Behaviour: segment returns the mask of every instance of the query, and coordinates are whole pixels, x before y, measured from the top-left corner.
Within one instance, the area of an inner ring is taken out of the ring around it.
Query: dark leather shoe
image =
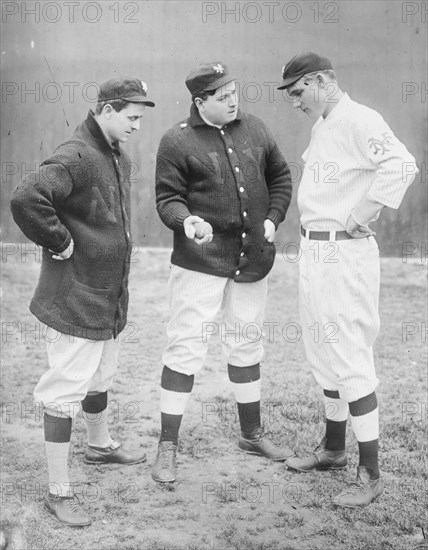
[[[248,453],[263,456],[274,461],[284,461],[288,458],[294,456],[294,452],[290,449],[286,447],[282,448],[278,448],[268,440],[261,427],[252,434],[250,438],[244,438],[241,434],[238,444],[239,449]]]
[[[346,468],[347,464],[347,456],[346,451],[333,451],[325,449],[326,439],[324,437],[320,444],[315,449],[313,454],[307,457],[299,458],[289,458],[286,462],[288,469],[300,472],[308,472],[314,470],[340,470]]]
[[[333,505],[352,508],[356,508],[368,505],[380,495],[382,494],[384,486],[383,481],[379,478],[373,481],[370,477],[370,474],[366,467],[360,465],[357,469],[357,479],[353,486],[334,496],[331,501]]]
[[[84,461],[89,464],[100,464],[115,463],[127,465],[131,465],[140,463],[146,461],[146,454],[142,453],[139,455],[132,455],[120,448],[120,443],[114,442],[109,446],[111,447],[103,448],[88,445],[85,455]]]
[[[161,441],[158,446],[158,450],[155,462],[152,469],[152,477],[154,481],[167,483],[176,481],[176,458],[177,446],[171,441]]]
[[[81,527],[90,525],[92,521],[88,515],[84,511],[81,507],[76,497],[72,496],[64,497],[58,496],[50,493],[44,497],[44,504],[47,510],[53,514],[62,523],[68,526],[75,527]]]

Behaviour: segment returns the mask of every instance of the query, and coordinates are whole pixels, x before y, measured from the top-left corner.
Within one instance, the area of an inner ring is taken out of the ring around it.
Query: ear
[[[196,107],[197,107],[199,111],[204,111],[204,103],[202,99],[198,97],[194,100]]]
[[[105,104],[102,111],[102,115],[103,113],[107,119],[110,119],[113,113],[113,109],[111,105],[109,104]]]
[[[318,73],[315,78],[316,82],[318,83],[321,88],[324,88],[327,82],[326,76],[321,73]]]

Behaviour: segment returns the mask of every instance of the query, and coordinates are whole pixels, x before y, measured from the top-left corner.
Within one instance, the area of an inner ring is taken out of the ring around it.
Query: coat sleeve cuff
[[[279,211],[275,209],[270,209],[266,218],[267,219],[271,220],[274,224],[276,229],[278,228],[279,224],[283,221],[284,217],[284,215]]]
[[[59,245],[54,247],[50,247],[50,251],[51,250],[56,253],[60,253],[67,249],[70,244],[71,240],[71,235],[68,231],[67,234],[67,235],[64,241]]]

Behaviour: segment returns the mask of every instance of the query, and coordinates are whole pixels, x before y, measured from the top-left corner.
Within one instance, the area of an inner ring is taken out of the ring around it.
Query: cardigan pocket
[[[76,280],[70,280],[67,289],[61,289],[65,292],[57,294],[56,304],[61,310],[61,318],[72,325],[87,329],[101,330],[111,328],[114,323],[115,303],[111,296],[112,292],[110,288],[95,288],[87,286]]]

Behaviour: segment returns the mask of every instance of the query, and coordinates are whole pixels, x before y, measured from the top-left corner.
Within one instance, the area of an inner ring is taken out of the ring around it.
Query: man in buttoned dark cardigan
[[[273,265],[275,254],[274,238],[277,227],[284,219],[291,197],[290,171],[270,132],[259,118],[239,111],[235,81],[224,64],[217,61],[199,66],[189,74],[186,84],[192,96],[190,118],[172,127],[162,138],[157,155],[156,182],[157,209],[162,220],[174,233],[174,245],[171,261],[173,265],[169,282],[171,317],[167,330],[168,342],[163,355],[163,368],[161,382],[161,437],[152,476],[158,482],[173,482],[176,478],[176,453],[180,423],[194,382],[194,376],[203,366],[207,352],[209,332],[219,331],[233,391],[237,401],[241,432],[239,449],[281,462],[294,453],[288,448],[277,448],[265,438],[260,418],[260,363],[263,354],[262,333],[267,287],[267,276]],[[219,310],[223,318],[219,327],[213,324]]]

